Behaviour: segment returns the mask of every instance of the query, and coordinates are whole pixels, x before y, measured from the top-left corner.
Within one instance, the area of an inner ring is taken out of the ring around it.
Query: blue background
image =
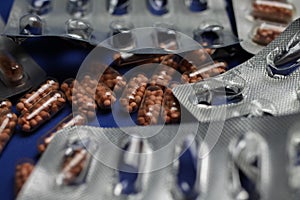
[[[55,77],[61,82],[65,79],[71,77],[75,77],[77,71],[85,57],[92,49],[92,47],[83,47],[75,43],[56,38],[43,38],[41,39],[29,39],[21,44],[24,48],[43,69],[47,72],[48,76]],[[24,133],[18,130],[16,132],[0,156],[0,200],[9,200],[14,199],[14,178],[15,166],[18,161],[24,158],[30,158],[37,162],[38,158],[38,155],[36,147],[38,139],[62,119],[69,114],[71,110],[68,104],[60,113],[53,118],[50,122],[43,126],[37,131],[31,134]],[[13,1],[11,0],[0,0],[0,13],[5,20],[7,21]],[[101,119],[100,124],[104,127],[116,127],[116,124],[111,114],[107,113],[102,113],[97,115]],[[240,50],[240,55],[232,59],[231,58],[230,66],[236,65],[246,60],[251,56],[244,51]],[[234,24],[233,16],[230,5],[227,9],[231,20]],[[234,27],[233,31],[237,30]]]

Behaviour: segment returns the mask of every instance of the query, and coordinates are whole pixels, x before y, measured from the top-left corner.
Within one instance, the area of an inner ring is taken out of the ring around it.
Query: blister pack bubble
[[[0,91],[1,89],[0,98],[7,98],[19,94],[39,85],[46,78],[46,74],[42,68],[36,64],[30,56],[26,54],[22,48],[21,48],[14,42],[10,39],[4,36],[0,36]]]
[[[69,0],[65,1],[51,0],[29,0],[27,1],[19,0],[14,3],[11,14],[8,21],[8,25],[5,30],[5,34],[11,37],[23,38],[41,36],[56,36],[65,37],[87,42],[95,45],[104,40],[110,36],[120,33],[124,33],[125,40],[136,36],[129,31],[135,28],[152,27],[156,27],[163,30],[159,33],[154,33],[163,39],[172,37],[172,31],[179,31],[200,42],[216,48],[238,43],[237,38],[231,33],[230,22],[225,11],[225,2],[221,0],[213,1],[200,0],[184,1],[178,0],[174,1],[160,0],[103,0],[99,1],[93,0]],[[145,38],[152,35],[146,32]],[[210,40],[210,43],[204,43]],[[156,41],[151,42],[156,43]]]
[[[197,118],[201,122],[216,120],[222,120],[230,118],[243,116],[248,117],[254,116],[271,115],[278,116],[298,112],[300,107],[299,96],[299,82],[300,80],[298,64],[299,40],[299,24],[300,20],[296,20],[287,28],[285,32],[259,53],[251,59],[231,70],[221,75],[198,83],[192,84],[181,85],[173,89],[174,94],[183,106]]]

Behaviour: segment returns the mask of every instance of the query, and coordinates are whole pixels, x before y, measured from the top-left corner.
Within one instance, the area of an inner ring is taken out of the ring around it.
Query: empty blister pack
[[[61,36],[88,42],[92,44],[96,44],[111,36],[122,33],[122,42],[116,40],[113,42],[125,47],[130,43],[134,43],[135,34],[130,29],[148,27],[157,27],[157,32],[152,35],[148,32],[145,32],[144,39],[151,38],[151,42],[158,47],[172,49],[176,48],[176,36],[175,31],[181,32],[195,39],[201,43],[208,42],[207,44],[216,48],[233,44],[238,42],[237,38],[232,34],[229,19],[226,17],[225,2],[221,0],[216,1],[198,0],[187,1],[147,0],[103,0],[99,1],[93,0],[69,0],[65,1],[45,0],[35,0],[25,1],[19,0],[14,3],[12,11],[8,21],[8,25],[5,30],[5,34],[14,37],[18,37],[22,38],[38,36]]]
[[[281,1],[259,0],[248,1],[246,0],[234,0],[233,3],[239,38],[242,40],[241,45],[245,50],[253,54],[258,53],[265,46],[275,39],[278,35],[282,33],[287,26],[291,22],[299,17],[300,7],[299,1],[294,0],[288,1]]]
[[[282,35],[253,58],[237,67],[219,76],[194,84],[177,86],[173,91],[175,95],[182,105],[196,117],[200,121],[222,120],[235,117],[246,116],[259,116],[267,114],[272,115],[282,115],[296,112],[300,109],[299,95],[299,80],[298,58],[300,35],[298,29],[300,20],[296,20]]]
[[[1,92],[0,97],[3,98],[7,98],[19,94],[39,85],[46,78],[46,74],[33,60],[29,55],[25,54],[23,50],[19,47],[14,42],[9,39],[5,37],[0,37],[0,88]]]

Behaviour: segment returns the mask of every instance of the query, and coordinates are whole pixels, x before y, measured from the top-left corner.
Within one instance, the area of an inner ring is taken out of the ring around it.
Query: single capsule
[[[47,81],[40,85],[40,87],[36,90],[29,92],[22,97],[20,99],[16,106],[16,110],[21,113],[27,112],[32,106],[43,98],[51,92],[59,89],[59,84],[57,80],[53,79],[48,79]]]
[[[120,99],[120,104],[122,105],[122,109],[130,113],[137,111],[141,104],[147,85],[148,81],[148,78],[143,74],[139,74],[131,78],[124,91]]]
[[[292,21],[295,12],[295,8],[293,4],[285,2],[272,1],[262,0],[254,0],[252,4],[252,14],[254,18],[258,18],[264,20],[275,22],[284,23],[288,23]]]
[[[90,120],[94,119],[96,115],[95,109],[96,111],[97,105],[95,102],[95,99],[90,95],[88,93],[89,90],[87,88],[83,88],[81,84],[76,80],[75,80],[71,78],[64,81],[61,86],[61,90],[66,94],[67,99],[72,105],[74,111],[78,112],[83,114]]]
[[[138,125],[146,126],[149,125],[154,125],[158,123],[159,118],[161,110],[163,98],[163,93],[164,93],[161,87],[157,86],[149,86],[146,90],[140,108],[139,107],[137,122],[138,120]]]
[[[56,114],[64,107],[66,102],[65,95],[62,93],[58,91],[54,91],[52,92],[45,97],[51,97],[46,100],[47,101],[42,101],[38,102],[27,112],[21,115],[18,120],[18,124],[24,132],[31,132],[33,131],[50,119]]]
[[[252,37],[252,41],[260,45],[267,45],[271,42],[277,37],[284,31],[286,27],[282,25],[276,24],[273,23],[273,24],[265,22],[255,26],[253,31]]]

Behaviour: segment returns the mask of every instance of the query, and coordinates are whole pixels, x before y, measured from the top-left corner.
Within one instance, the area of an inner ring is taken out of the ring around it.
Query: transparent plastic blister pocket
[[[33,87],[35,87],[45,80],[46,76],[45,72],[19,47],[14,42],[9,39],[5,37],[0,37],[0,89],[1,91],[0,98],[6,98],[11,97],[26,91]]]
[[[73,139],[71,138],[68,142],[66,146],[63,160],[61,164],[61,170],[56,178],[56,184],[59,186],[66,185],[64,186],[73,185],[77,185],[85,183],[86,181],[87,174],[89,170],[91,161],[93,160],[92,154],[97,148],[96,144],[88,138],[84,138],[80,139],[79,138]]]
[[[138,1],[140,0],[75,0],[59,1],[43,0],[23,1],[19,0],[14,3],[12,11],[14,14],[9,17],[8,27],[6,27],[5,34],[14,37],[21,38],[41,36],[61,36],[90,43],[94,45],[104,40],[110,36],[116,35],[109,45],[119,48],[117,49],[127,50],[140,46],[137,34],[130,30],[134,28],[151,27],[157,27],[156,33],[144,32],[143,39],[147,38],[147,42],[158,48],[162,48],[167,51],[175,49],[186,42],[176,36],[176,31],[181,32],[195,39],[200,42],[208,35],[214,34],[219,38],[209,45],[217,48],[234,44],[239,42],[231,31],[230,22],[226,17],[225,3],[221,0],[212,2],[200,0],[184,1],[150,0]],[[210,26],[216,26],[223,27],[216,32],[213,32],[217,29],[212,29],[202,26],[198,19],[213,22]],[[173,26],[176,23],[175,29],[164,28]],[[118,32],[122,35],[117,36]],[[181,18],[178,22],[177,18]],[[163,29],[158,27],[164,27]]]

